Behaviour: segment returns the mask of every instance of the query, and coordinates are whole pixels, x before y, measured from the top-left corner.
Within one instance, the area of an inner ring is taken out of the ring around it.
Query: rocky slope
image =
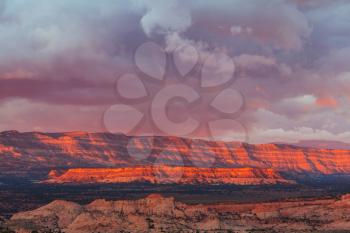
[[[249,185],[275,184],[280,183],[289,184],[294,182],[285,179],[272,169],[246,168],[203,168],[159,165],[157,166],[150,166],[119,168],[90,168],[70,169],[63,171],[58,171],[54,170],[50,172],[47,183],[118,183],[145,182],[158,184],[167,183],[190,184],[226,184]]]
[[[32,211],[17,213],[7,222],[7,227],[18,232],[31,232],[35,230],[39,232],[54,232],[63,231],[67,233],[112,232],[218,232],[321,232],[347,232],[350,228],[350,195],[343,196],[339,199],[307,200],[299,200],[267,203],[237,204],[189,205],[176,201],[171,197],[164,197],[154,194],[143,199],[135,200],[115,201],[97,200],[85,206],[65,201],[55,201],[38,209]]]
[[[179,165],[189,167],[236,167],[272,168],[276,171],[289,172],[331,174],[341,173],[342,174],[350,174],[350,150],[341,150],[306,148],[291,145],[273,144],[252,145],[243,143],[229,142],[213,142],[172,137],[140,137],[134,138],[119,134],[74,132],[68,133],[40,133],[36,132],[22,133],[14,131],[0,132],[0,171],[17,171],[32,170],[38,168],[53,168],[62,167],[66,168],[103,167],[129,167],[139,165],[151,165],[156,162],[171,165]],[[130,156],[130,150],[134,154],[142,153],[150,149],[150,155],[142,159],[136,156]],[[147,145],[153,145],[148,149]]]

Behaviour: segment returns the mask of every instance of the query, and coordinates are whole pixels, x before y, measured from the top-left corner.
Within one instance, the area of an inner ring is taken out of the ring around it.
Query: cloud
[[[52,80],[50,79],[39,79],[21,78],[19,79],[15,78],[13,79],[1,79],[0,82],[1,87],[0,98],[1,101],[7,101],[16,98],[20,98],[53,104],[89,105],[102,104],[111,104],[115,102],[115,97],[112,89],[110,90],[111,83],[105,82],[95,82],[79,79],[61,79],[63,80],[56,79]]]
[[[290,98],[287,98],[283,99],[277,103],[276,104],[273,108],[278,112],[282,112],[286,115],[291,116],[289,117],[295,116],[299,116],[309,111],[312,111],[315,105],[316,101],[316,97],[312,95],[301,95],[303,96],[298,96]]]
[[[338,102],[335,98],[331,97],[319,97],[318,99],[317,97],[316,104],[323,107],[329,107],[334,108],[338,106]]]
[[[145,2],[137,1],[136,5],[146,10],[141,19],[141,24],[144,31],[148,36],[155,34],[169,34],[173,33],[186,32],[188,39],[192,39],[201,35],[209,39],[215,39],[223,35],[232,36],[243,36],[263,46],[271,46],[276,49],[291,50],[300,50],[303,46],[304,42],[309,36],[312,30],[305,15],[297,8],[295,4],[291,4],[286,1],[268,1],[264,0],[256,1],[244,1],[234,0],[217,3],[207,0],[196,2],[183,2],[175,0],[167,1],[161,1],[154,0]],[[228,44],[230,40],[228,36],[227,40]]]
[[[269,46],[276,49],[289,50],[300,50],[303,46],[304,42],[309,36],[312,30],[305,15],[297,8],[295,4],[291,4],[286,1],[267,1],[263,0],[257,1],[222,1],[219,5],[210,1],[201,1],[200,4],[193,6],[192,15],[193,23],[195,27],[200,29],[206,35],[212,35],[213,39],[218,37],[222,37],[226,35],[231,36],[241,36],[253,43],[257,43],[263,46]]]
[[[333,111],[319,111],[312,114],[305,114],[301,119],[296,119],[287,115],[280,114],[264,109],[259,109],[254,113],[256,116],[256,121],[250,128],[248,133],[250,142],[255,143],[278,142],[288,142],[293,143],[302,140],[309,140],[313,139],[318,140],[335,140],[346,142],[350,142],[350,135],[346,126],[348,126],[350,122],[346,115],[343,115]]]
[[[250,68],[258,66],[272,66],[276,65],[276,61],[274,58],[262,56],[260,55],[250,55],[244,54],[235,58],[235,60],[236,64],[244,68]]]
[[[262,69],[268,67],[276,69],[281,74],[279,75],[285,76],[290,75],[292,72],[292,68],[287,65],[283,63],[279,63],[274,57],[268,57],[260,55],[243,54],[236,57],[234,57],[235,64],[246,73],[249,71],[253,71],[258,72],[261,74]],[[271,70],[268,71],[271,72]]]
[[[302,140],[331,140],[345,142],[350,142],[350,133],[347,132],[336,134],[330,132],[325,130],[314,129],[306,127],[297,127],[291,130],[286,130],[282,128],[268,129],[254,132],[253,137],[249,138],[252,143],[260,143],[279,142],[283,142],[296,143]]]
[[[6,115],[1,118],[2,128],[19,128],[27,131],[36,126],[49,130],[60,130],[50,127],[51,112],[63,118],[69,116],[75,124],[60,120],[61,130],[77,129],[88,130],[97,128],[88,126],[88,121],[103,114],[102,108],[117,101],[114,88],[115,80],[126,72],[135,72],[134,53],[139,45],[150,40],[159,43],[169,53],[180,46],[191,45],[199,51],[202,60],[213,54],[220,52],[232,57],[236,65],[235,80],[232,85],[243,93],[246,103],[242,120],[249,129],[257,129],[256,141],[264,141],[263,132],[267,133],[266,139],[273,140],[273,134],[284,139],[301,137],[304,132],[309,137],[337,137],[349,128],[349,111],[350,91],[348,62],[350,58],[349,23],[349,1],[258,0],[188,1],[112,1],[108,0],[96,1],[75,0],[49,1],[0,0],[0,112]],[[98,109],[90,117],[85,116],[76,109]],[[202,109],[194,115],[206,115],[206,109]],[[177,74],[169,68],[170,79]],[[19,123],[20,119],[28,119],[27,124]],[[79,124],[79,116],[85,124]],[[43,109],[39,115],[37,109]]]
[[[252,33],[252,29],[249,27],[236,26],[232,26],[230,29],[231,32],[233,36],[240,35],[250,35],[248,34]]]
[[[144,6],[147,10],[141,19],[141,24],[143,29],[148,36],[150,36],[154,33],[166,34],[185,31],[189,27],[191,26],[191,20],[190,9],[184,6],[184,4],[179,1],[175,0],[162,1],[160,0],[151,0],[149,1],[140,1],[140,4]]]
[[[0,103],[1,112],[0,113],[0,131],[8,130],[31,131],[56,132],[62,131],[83,130],[94,132],[97,131],[101,131],[101,120],[100,113],[105,110],[106,107],[102,106],[79,106],[79,107],[72,105],[53,105],[42,103],[37,103],[23,99],[13,99],[15,100],[10,100],[4,103]]]
[[[1,46],[0,61],[0,98],[14,98],[19,97],[56,104],[61,103],[87,104],[100,102],[105,104],[115,97],[109,87],[113,84],[116,77],[132,66],[133,43],[138,44],[137,39],[132,40],[128,38],[137,38],[142,40],[143,32],[133,31],[139,24],[139,19],[129,3],[102,1],[103,2],[69,1],[49,2],[40,0],[33,2],[15,0],[11,1],[1,1],[3,12],[0,17],[0,42]],[[5,16],[14,20],[10,22],[2,20]],[[128,25],[124,24],[123,20],[128,20]],[[95,95],[86,94],[90,91]]]

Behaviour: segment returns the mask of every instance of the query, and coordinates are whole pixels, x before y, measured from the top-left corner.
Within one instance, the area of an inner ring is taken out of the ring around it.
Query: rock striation
[[[142,199],[114,201],[96,200],[87,205],[80,205],[65,201],[55,201],[36,210],[17,213],[6,223],[7,227],[17,232],[55,232],[78,233],[103,232],[107,233],[118,232],[237,232],[338,232],[347,232],[350,228],[350,200],[349,195],[336,199],[302,200],[262,203],[236,204],[232,203],[218,204],[204,204],[190,205],[179,202],[171,197],[164,197],[157,194],[153,194]]]
[[[20,133],[15,131],[0,132],[0,171],[15,171],[34,170],[38,168],[57,168],[120,167],[130,167],[150,165],[157,163],[176,166],[195,167],[236,168],[249,168],[272,169],[277,172],[332,174],[350,174],[350,150],[321,149],[300,147],[292,145],[276,144],[269,144],[253,145],[244,143],[211,141],[173,137],[132,137],[121,134],[76,132],[64,133],[42,133],[36,132]],[[150,150],[150,155],[142,159],[136,155]],[[130,155],[131,150],[135,156]]]
[[[295,182],[283,178],[283,177],[272,169],[246,168],[205,168],[189,167],[173,166],[159,165],[157,166],[147,166],[120,168],[86,168],[70,169],[63,171],[58,171],[54,170],[49,173],[49,177],[46,183],[119,183],[142,182],[157,184],[169,183],[186,184],[224,184],[247,185],[256,185],[275,184],[279,183],[286,184],[291,184]]]

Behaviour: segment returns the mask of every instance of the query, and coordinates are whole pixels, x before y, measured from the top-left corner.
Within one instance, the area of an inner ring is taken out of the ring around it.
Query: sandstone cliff
[[[68,133],[40,133],[36,132],[22,133],[14,131],[0,133],[0,171],[25,170],[40,168],[55,168],[60,167],[69,168],[104,167],[128,167],[142,165],[152,165],[156,162],[171,165],[179,165],[189,167],[203,167],[260,168],[264,169],[271,168],[278,172],[287,172],[331,174],[350,174],[350,150],[317,149],[278,144],[269,144],[255,145],[233,142],[212,142],[174,137],[141,137],[133,138],[132,151],[141,153],[150,148],[150,155],[144,159],[135,158],[128,153],[128,147],[131,137],[119,134],[74,132]],[[147,149],[145,145],[153,145]]]
[[[158,184],[167,183],[190,184],[225,184],[248,185],[278,184],[276,183],[288,184],[295,183],[285,179],[272,169],[246,168],[205,168],[170,166],[160,165],[158,166],[146,166],[138,167],[116,168],[90,168],[70,169],[63,171],[58,171],[54,170],[49,173],[49,178],[45,183],[118,183],[145,182]]]
[[[306,200],[250,204],[235,204],[189,205],[176,201],[171,197],[164,197],[154,194],[143,199],[135,200],[115,201],[97,200],[87,205],[83,206],[68,201],[55,201],[38,209],[32,211],[17,213],[7,222],[7,227],[18,232],[31,232],[35,230],[39,232],[54,232],[63,231],[67,233],[118,232],[235,232],[322,232],[347,232],[350,228],[350,200],[348,194],[339,199]]]

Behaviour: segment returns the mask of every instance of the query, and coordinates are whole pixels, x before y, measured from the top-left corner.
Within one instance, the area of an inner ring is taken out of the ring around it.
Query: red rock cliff
[[[327,174],[341,173],[350,174],[350,150],[341,150],[306,148],[289,145],[273,144],[252,145],[243,143],[229,142],[211,142],[173,137],[139,137],[134,140],[133,149],[137,151],[144,151],[147,143],[152,141],[151,155],[144,160],[138,160],[128,155],[127,145],[131,137],[119,134],[74,132],[70,133],[39,133],[35,132],[25,133],[12,131],[0,133],[0,170],[24,169],[64,167],[68,168],[85,167],[126,167],[142,165],[152,165],[154,161],[160,161],[165,164],[204,167],[226,167],[240,167],[271,168],[277,171],[290,172],[309,172]]]
[[[93,168],[69,169],[61,174],[58,174],[54,171],[50,172],[49,179],[45,182],[52,183],[122,183],[137,182],[160,183],[200,184],[227,184],[250,185],[272,184],[281,183],[292,183],[294,182],[283,179],[278,173],[271,169],[245,168],[207,168],[185,167],[173,167],[161,165],[159,166],[147,166],[131,168],[115,168],[111,169],[105,168]]]

